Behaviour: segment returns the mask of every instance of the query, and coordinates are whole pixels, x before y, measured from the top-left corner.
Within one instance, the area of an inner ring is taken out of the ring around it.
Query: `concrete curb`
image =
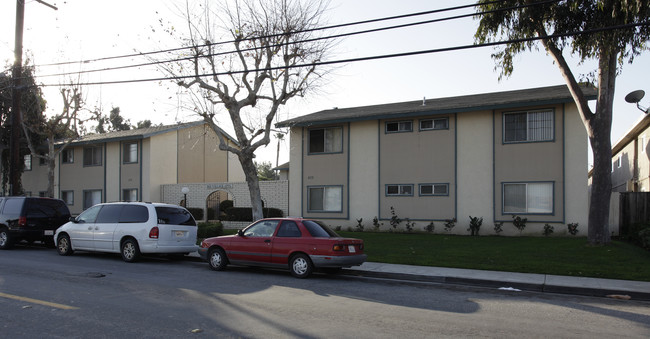
[[[650,291],[637,291],[626,289],[596,288],[590,287],[560,285],[556,285],[545,283],[535,283],[511,281],[491,280],[486,279],[458,277],[424,275],[400,273],[388,272],[381,272],[352,269],[344,269],[340,274],[352,276],[418,282],[423,282],[472,286],[494,288],[512,288],[524,291],[588,296],[605,298],[612,295],[619,296],[629,296],[631,300],[635,300],[650,301]]]

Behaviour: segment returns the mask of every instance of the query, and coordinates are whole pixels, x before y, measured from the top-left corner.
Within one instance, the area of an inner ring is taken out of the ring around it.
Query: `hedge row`
[[[233,221],[253,221],[252,214],[252,209],[249,207],[230,207],[225,210],[226,215],[222,220]],[[275,208],[263,208],[263,216],[266,218],[283,217],[283,213],[282,210]]]

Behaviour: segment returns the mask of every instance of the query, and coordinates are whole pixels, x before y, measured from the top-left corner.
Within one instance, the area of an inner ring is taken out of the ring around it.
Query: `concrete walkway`
[[[614,298],[650,301],[650,282],[620,280],[535,274],[449,268],[416,266],[367,262],[359,266],[343,270],[343,274],[349,275],[411,281],[456,284],[531,291],[605,297],[609,296]]]

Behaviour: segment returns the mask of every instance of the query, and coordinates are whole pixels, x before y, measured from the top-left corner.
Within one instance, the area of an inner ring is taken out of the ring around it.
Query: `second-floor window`
[[[62,163],[66,164],[70,163],[74,163],[74,149],[64,149],[61,153]]]
[[[330,127],[332,128],[313,129],[309,130],[309,154],[318,153],[338,153],[342,152],[342,146],[343,142],[342,137],[342,127]]]
[[[102,147],[100,146],[96,146],[94,147],[88,147],[84,148],[83,163],[84,166],[101,166],[102,164]]]
[[[136,142],[129,142],[123,144],[123,163],[127,164],[128,163],[137,163],[138,161],[138,143]]]
[[[504,135],[503,139],[505,143],[551,141],[554,137],[554,119],[553,110],[539,110],[537,111],[507,113],[503,115],[503,121]]]
[[[385,129],[386,133],[412,132],[413,130],[413,122],[411,121],[397,121],[393,122],[386,122]]]
[[[29,154],[28,154],[24,156],[24,170],[27,171],[31,171],[32,169],[32,156]]]

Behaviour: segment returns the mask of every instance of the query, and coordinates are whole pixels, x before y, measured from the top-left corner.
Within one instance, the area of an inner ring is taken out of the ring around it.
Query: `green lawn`
[[[639,247],[620,241],[613,241],[611,245],[602,247],[589,246],[585,237],[510,237],[486,236],[476,237],[417,233],[416,234],[357,232],[338,232],[341,236],[364,239],[365,252],[368,256],[368,261],[388,263],[503,271],[631,280],[650,281],[650,253]]]

